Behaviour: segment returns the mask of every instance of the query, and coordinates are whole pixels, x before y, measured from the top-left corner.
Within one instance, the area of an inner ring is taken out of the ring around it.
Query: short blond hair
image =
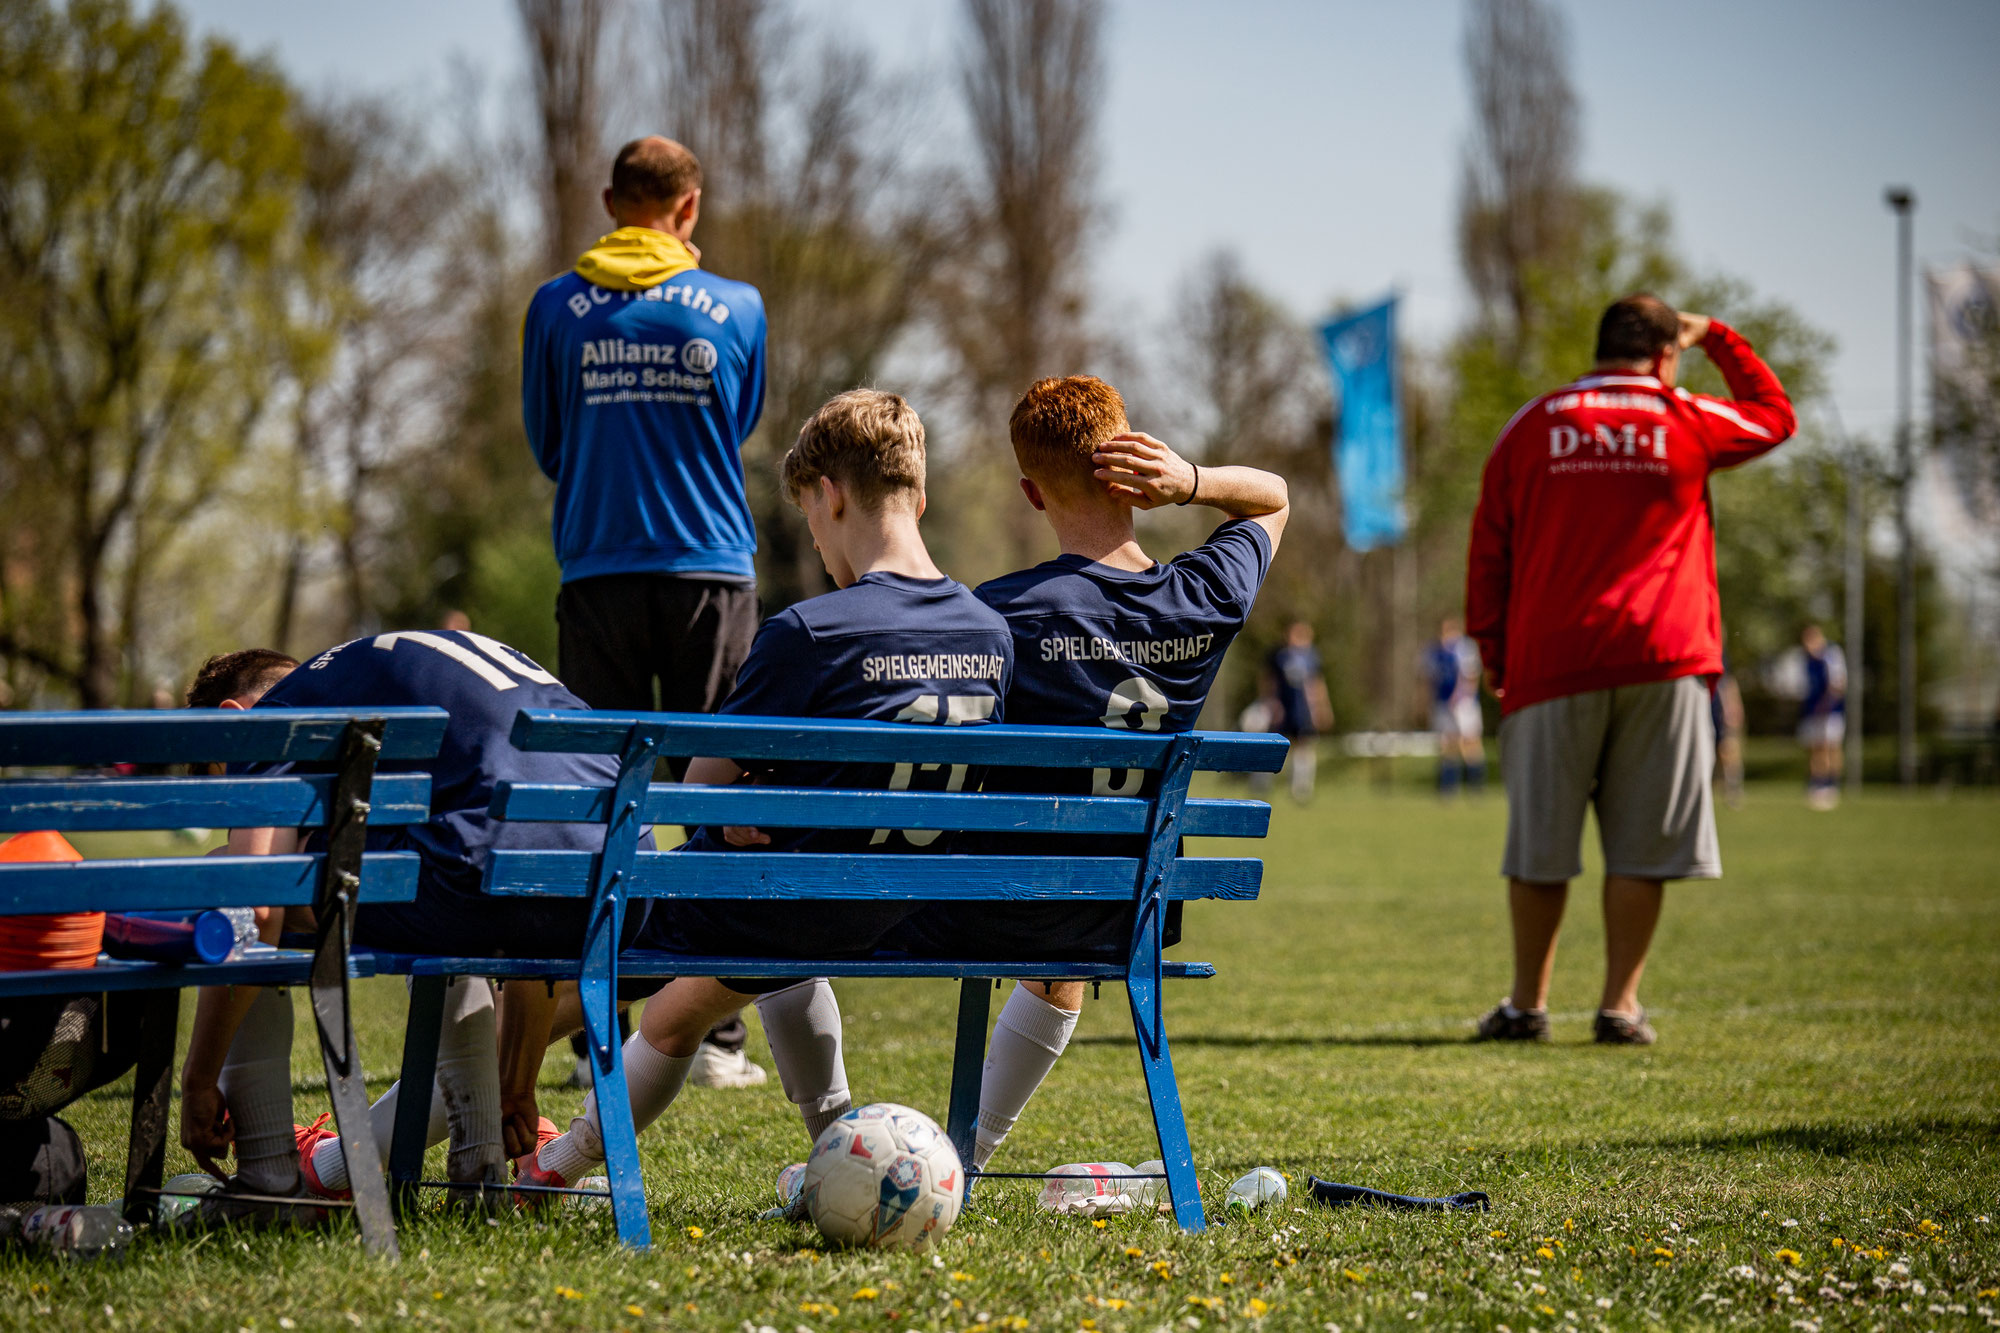
[[[1011,413],[1008,430],[1022,474],[1041,484],[1090,482],[1096,468],[1091,456],[1102,443],[1129,430],[1124,401],[1115,387],[1091,375],[1037,380],[1024,394]]]
[[[863,505],[871,509],[900,494],[922,495],[926,480],[925,430],[914,408],[901,395],[870,389],[856,389],[837,395],[822,406],[804,423],[796,440],[781,462],[781,482],[793,504],[823,476],[837,481]]]

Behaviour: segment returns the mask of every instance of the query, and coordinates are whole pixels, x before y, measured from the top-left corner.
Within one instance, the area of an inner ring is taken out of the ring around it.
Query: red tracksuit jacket
[[[1792,406],[1776,376],[1738,333],[1716,321],[1701,345],[1728,382],[1733,400],[1665,389],[1653,375],[1593,374],[1530,403],[1507,424],[1487,462],[1471,530],[1465,624],[1492,670],[1505,713],[1567,694],[1721,672],[1720,616],[1707,481],[1711,472],[1751,460],[1789,438],[1796,424]]]

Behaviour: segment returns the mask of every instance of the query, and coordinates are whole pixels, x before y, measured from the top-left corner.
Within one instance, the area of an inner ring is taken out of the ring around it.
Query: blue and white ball
[[[806,1166],[803,1190],[811,1220],[828,1239],[839,1244],[918,1249],[946,1235],[959,1214],[965,1183],[961,1161],[949,1140],[933,1119],[909,1107],[877,1102],[854,1109],[829,1126],[818,1139]]]

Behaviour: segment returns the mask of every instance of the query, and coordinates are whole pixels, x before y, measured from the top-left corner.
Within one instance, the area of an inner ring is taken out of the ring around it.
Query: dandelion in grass
[[[1784,1248],[1777,1251],[1774,1257],[1779,1261],[1792,1265],[1796,1265],[1801,1262],[1801,1255],[1796,1251],[1788,1248]]]
[[[1546,1246],[1541,1246],[1536,1249],[1535,1253],[1537,1257],[1545,1259],[1553,1259],[1555,1256],[1554,1251]]]
[[[953,1282],[971,1282],[975,1280],[974,1275],[966,1272],[955,1270],[949,1273],[949,1280]]]
[[[1169,1262],[1162,1260],[1153,1262],[1151,1268],[1156,1277],[1162,1280],[1172,1280],[1172,1268]]]
[[[1094,1219],[1091,1224],[1094,1229],[1102,1230],[1108,1227],[1108,1221],[1104,1219]]]
[[[583,1292],[567,1286],[559,1285],[555,1287],[555,1292],[560,1298],[568,1300],[583,1300]]]
[[[1249,1301],[1248,1314],[1253,1319],[1261,1319],[1267,1314],[1271,1308],[1267,1302],[1254,1297]]]
[[[1653,1255],[1671,1259],[1674,1255],[1674,1251],[1669,1248],[1656,1246],[1653,1250]]]
[[[702,1227],[690,1225],[685,1230],[690,1239],[697,1240],[701,1239],[704,1234]]]
[[[1142,1257],[1144,1252],[1140,1247],[1132,1246],[1125,1247],[1124,1253],[1129,1257]]]
[[[1235,1280],[1232,1273],[1225,1272],[1219,1276],[1218,1280],[1221,1285],[1232,1285]]]
[[[874,1300],[878,1298],[879,1294],[878,1290],[873,1287],[865,1286],[853,1291],[851,1299],[856,1300]]]

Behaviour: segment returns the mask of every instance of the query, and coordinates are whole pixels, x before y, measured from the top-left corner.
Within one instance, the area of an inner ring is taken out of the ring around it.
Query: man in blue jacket
[[[581,255],[573,270],[542,284],[529,305],[523,331],[523,408],[527,436],[542,469],[557,485],[552,535],[564,578],[558,601],[559,673],[566,686],[594,709],[711,712],[731,690],[758,626],[754,526],[745,494],[741,447],[760,419],[765,388],[765,313],[756,288],[702,271],[691,238],[700,212],[702,175],[694,154],[672,140],[651,136],[623,146],[615,160],[603,203],[616,227]],[[761,1082],[763,1071],[743,1058],[740,1022],[720,1028],[696,1081],[727,1086]]]

